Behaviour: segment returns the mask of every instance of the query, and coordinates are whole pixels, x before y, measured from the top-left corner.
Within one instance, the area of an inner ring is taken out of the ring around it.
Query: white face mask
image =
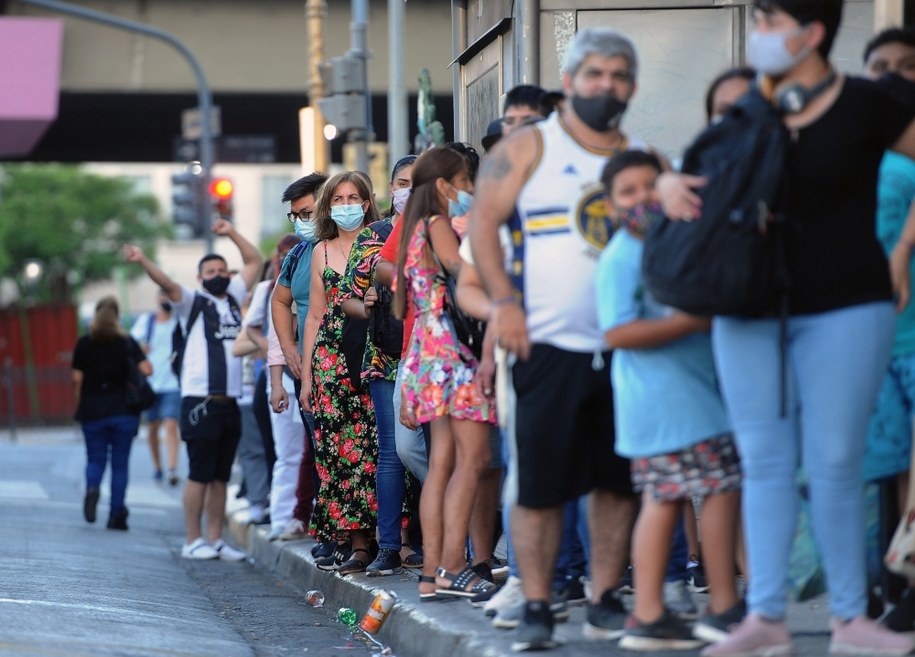
[[[392,204],[397,214],[399,215],[403,213],[406,203],[411,193],[411,188],[401,188],[393,190],[392,195]]]
[[[784,32],[764,32],[754,31],[749,35],[747,46],[747,56],[749,64],[758,71],[766,75],[777,76],[788,72],[809,55],[812,51],[808,46],[804,46],[797,54],[792,54],[787,45],[787,40],[803,33],[804,28],[800,27],[795,30]]]

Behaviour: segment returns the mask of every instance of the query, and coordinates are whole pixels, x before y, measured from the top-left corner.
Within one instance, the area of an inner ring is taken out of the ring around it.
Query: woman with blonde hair
[[[311,289],[303,346],[301,403],[304,410],[313,413],[315,422],[315,461],[320,482],[317,505],[312,517],[314,531],[319,542],[337,541],[338,547],[334,554],[317,560],[316,565],[323,570],[335,570],[341,575],[363,572],[372,560],[368,544],[376,529],[377,504],[375,481],[378,448],[377,433],[370,394],[363,389],[359,380],[352,381],[342,350],[344,315],[342,306],[347,297],[343,284],[350,252],[357,236],[364,226],[379,219],[370,184],[364,174],[342,171],[323,184],[315,209],[317,243],[311,263]]]
[[[94,317],[87,334],[79,338],[74,350],[72,364],[72,377],[77,405],[75,417],[81,424],[87,449],[86,492],[84,503],[84,517],[88,523],[95,523],[102,477],[109,461],[111,466],[110,514],[107,528],[126,531],[128,510],[125,505],[130,449],[139,426],[139,414],[127,408],[127,385],[130,368],[136,363],[139,370],[146,376],[152,375],[152,367],[137,342],[126,334],[119,324],[119,302],[112,296],[106,296],[97,303]]]

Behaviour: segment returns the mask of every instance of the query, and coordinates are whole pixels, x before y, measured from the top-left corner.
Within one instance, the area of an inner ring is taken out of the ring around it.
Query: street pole
[[[368,10],[368,0],[352,0],[351,49],[348,55],[362,60],[360,86],[366,102],[366,113],[364,129],[360,134],[355,134],[352,140],[355,146],[355,163],[357,171],[368,172],[368,141],[373,135],[371,104],[367,80],[367,67],[368,51],[367,44]],[[395,44],[391,44],[392,50],[396,50]],[[361,131],[352,131],[358,133]]]
[[[324,135],[324,119],[316,99],[322,98],[325,92],[319,70],[319,63],[324,60],[323,23],[327,13],[327,5],[325,0],[306,0],[306,20],[309,39],[309,82],[308,86],[309,106],[313,108],[315,118],[312,136],[316,171],[328,172],[329,152],[329,145]]]
[[[175,36],[163,30],[138,22],[56,0],[19,0],[21,2],[78,18],[141,34],[161,40],[175,48],[186,60],[195,75],[198,93],[198,104],[201,115],[200,154],[200,162],[204,179],[204,187],[208,189],[214,160],[214,153],[211,121],[212,109],[212,97],[203,70],[193,53]],[[213,250],[213,237],[207,224],[205,230],[207,254]],[[210,219],[210,213],[207,213],[206,220]]]
[[[388,135],[389,161],[393,163],[409,151],[407,127],[408,120],[407,97],[404,79],[404,50],[401,46],[404,42],[404,25],[405,19],[404,0],[388,0],[389,26],[389,83],[387,107],[388,111]]]
[[[540,85],[540,0],[522,0],[520,7],[521,38],[520,69],[520,80],[521,84]]]

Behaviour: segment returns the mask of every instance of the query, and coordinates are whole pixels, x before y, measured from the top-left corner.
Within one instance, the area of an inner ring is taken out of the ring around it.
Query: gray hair
[[[637,78],[638,61],[634,44],[629,38],[620,32],[609,28],[588,28],[578,32],[565,54],[561,66],[561,73],[574,75],[589,54],[597,54],[606,57],[621,57],[627,60],[633,80]]]

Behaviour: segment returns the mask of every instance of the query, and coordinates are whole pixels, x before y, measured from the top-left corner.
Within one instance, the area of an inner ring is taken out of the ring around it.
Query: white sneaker
[[[297,519],[293,518],[286,525],[282,531],[278,536],[278,540],[285,541],[306,539],[307,535],[306,528],[303,522]]]
[[[218,551],[204,541],[203,537],[199,537],[189,544],[185,544],[182,548],[181,553],[182,558],[198,560],[210,560],[219,558],[220,556]]]
[[[221,539],[220,539],[211,546],[218,553],[218,558],[222,560],[238,562],[243,560],[247,557],[245,553],[239,550],[233,548],[227,544]]]
[[[278,526],[271,526],[271,528],[267,535],[267,540],[271,542],[277,540],[284,531],[284,527]]]
[[[520,602],[525,601],[520,578],[515,576],[509,576],[502,588],[488,601],[483,606],[484,614],[488,617],[493,617],[497,615],[500,610],[514,607]]]
[[[264,507],[258,504],[252,504],[248,510],[248,518],[247,520],[248,524],[260,524],[264,519],[266,511],[265,511]]]

